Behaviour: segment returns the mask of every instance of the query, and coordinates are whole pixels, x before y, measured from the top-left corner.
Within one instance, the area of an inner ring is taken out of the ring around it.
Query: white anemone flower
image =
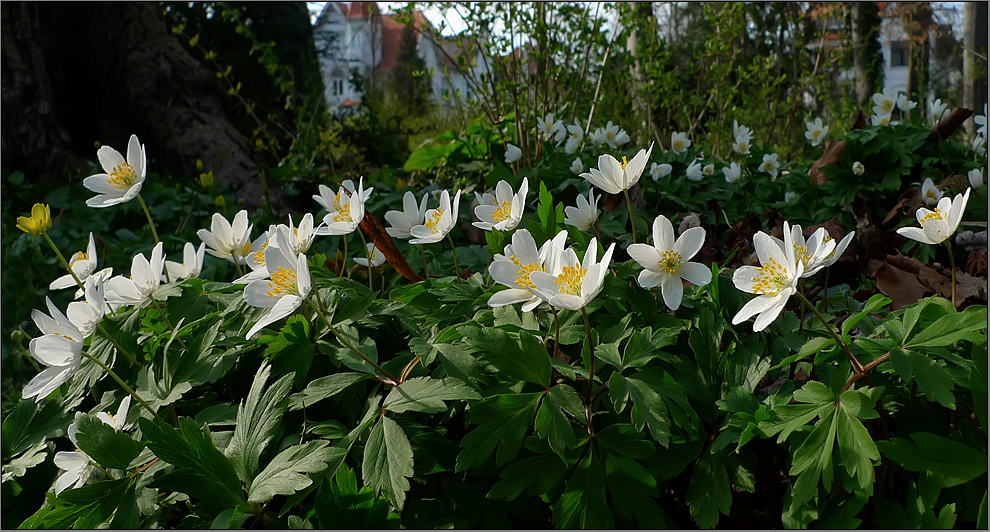
[[[959,194],[950,200],[947,196],[940,199],[934,212],[922,207],[917,210],[916,217],[922,227],[903,227],[897,230],[898,234],[925,244],[935,245],[941,243],[952,235],[958,227],[966,207],[971,189],[967,188],[964,194]]]
[[[98,412],[96,415],[103,423],[111,427],[116,431],[122,430],[126,425],[129,407],[130,407],[131,397],[130,395],[126,395],[120,403],[115,415],[108,412]]]
[[[876,126],[881,126],[892,125],[890,113],[879,113],[870,117],[871,125]]]
[[[543,301],[532,291],[535,287],[530,278],[531,272],[544,271],[547,258],[556,250],[557,255],[562,252],[567,232],[562,230],[551,240],[545,243],[539,250],[529,230],[521,229],[512,235],[512,243],[505,246],[504,255],[497,253],[489,267],[489,273],[496,282],[509,288],[498,292],[489,299],[488,306],[497,307],[521,303],[523,312],[531,312]]]
[[[84,284],[85,300],[72,302],[67,305],[66,314],[70,322],[77,327],[84,338],[92,335],[103,316],[110,310],[106,302],[103,281],[94,276],[86,280]]]
[[[700,227],[701,225],[700,217],[694,213],[690,213],[685,215],[678,227],[678,233],[681,234],[690,229],[696,227]]]
[[[524,177],[517,193],[513,193],[512,187],[506,181],[502,180],[496,185],[495,193],[476,194],[479,203],[474,212],[480,221],[474,222],[473,226],[486,231],[497,229],[501,231],[511,231],[517,227],[522,217],[528,193],[528,177]]]
[[[306,213],[303,217],[298,227],[294,226],[291,215],[289,217],[288,234],[291,238],[290,243],[294,253],[307,253],[317,235],[314,225],[314,216],[310,213]]]
[[[794,249],[795,260],[800,261],[803,267],[802,278],[811,277],[826,266],[826,259],[832,256],[836,248],[836,242],[829,237],[826,241],[827,231],[821,226],[806,240],[803,235],[801,225],[790,226],[785,220],[784,225],[784,232],[790,231],[792,245]],[[783,250],[785,245],[785,241],[773,237],[774,241]]]
[[[129,201],[140,194],[146,175],[146,155],[144,146],[140,143],[136,135],[131,135],[128,144],[126,161],[119,152],[108,146],[104,146],[99,149],[97,155],[104,172],[95,174],[84,179],[83,186],[99,195],[85,200],[88,206],[96,208],[103,208]]]
[[[410,244],[427,244],[439,242],[453,229],[458,219],[461,190],[457,190],[453,203],[451,203],[448,191],[444,190],[441,194],[438,208],[428,210],[423,224],[412,227],[409,232],[414,238],[410,240]]]
[[[984,182],[983,172],[983,168],[978,168],[969,171],[967,175],[969,182],[973,189],[978,189],[982,187]]]
[[[974,137],[972,144],[972,148],[978,155],[983,156],[986,154],[986,137],[979,135]]]
[[[245,302],[253,306],[271,309],[245,334],[248,340],[266,326],[289,315],[297,309],[308,295],[312,287],[309,268],[305,254],[295,254],[283,231],[276,231],[275,240],[264,250],[266,266],[271,278],[252,281],[246,286],[243,293]]]
[[[205,242],[201,243],[198,248],[190,242],[185,242],[183,249],[183,262],[165,261],[165,268],[170,279],[197,278],[201,272],[205,254]]]
[[[85,338],[82,333],[54,304],[50,298],[45,297],[50,316],[38,310],[32,310],[32,318],[43,335],[30,341],[29,350],[33,357],[47,367],[23,388],[22,397],[26,399],[34,397],[37,402],[41,402],[53,391],[72,377],[80,369],[82,357],[81,353]]]
[[[773,178],[777,178],[779,165],[777,152],[772,154],[767,154],[763,156],[763,162],[759,165],[758,170],[768,173]]]
[[[701,165],[699,161],[695,160],[687,167],[686,172],[686,176],[688,180],[696,182],[703,180],[703,174]]]
[[[976,133],[981,136],[985,139],[987,135],[987,104],[984,104],[983,115],[977,115],[973,117],[974,122],[978,127]]]
[[[929,207],[935,206],[943,196],[943,192],[936,187],[930,178],[926,178],[921,187],[921,193],[923,202]]]
[[[702,170],[703,175],[706,176],[712,176],[714,173],[715,169],[715,165],[710,163],[710,164],[704,166]]]
[[[249,267],[251,271],[234,280],[232,284],[245,284],[256,280],[265,279],[269,276],[266,266],[264,252],[274,237],[279,227],[289,228],[283,224],[277,225],[270,225],[268,229],[257,237],[250,245],[250,250],[246,263]],[[288,243],[292,238],[287,232],[286,237]]]
[[[588,172],[579,175],[593,185],[611,194],[617,194],[630,188],[638,182],[645,168],[646,163],[650,156],[653,145],[647,150],[640,150],[630,162],[624,157],[621,163],[612,156],[608,154],[601,155],[598,160],[599,168],[593,168]]]
[[[629,142],[630,138],[626,131],[609,121],[606,126],[605,131],[605,141],[610,147],[614,149]]]
[[[576,199],[576,206],[567,206],[564,208],[565,218],[565,224],[572,226],[581,231],[586,231],[591,228],[598,218],[597,203],[598,198],[594,198],[594,189],[590,188],[587,200],[583,195],[578,195]]]
[[[557,120],[552,126],[552,133],[555,144],[557,146],[566,139],[567,135],[567,131],[562,120]]]
[[[403,197],[403,211],[388,211],[385,215],[385,219],[392,226],[385,229],[392,238],[401,238],[406,239],[411,237],[410,229],[415,226],[423,224],[427,210],[427,205],[428,195],[425,195],[417,207],[415,194],[411,191],[407,191]]]
[[[97,266],[97,255],[93,233],[90,232],[86,251],[79,251],[73,254],[68,263],[70,268],[75,274],[81,282],[85,282],[88,277],[92,275]],[[48,288],[51,290],[55,290],[78,286],[75,279],[72,275],[67,273],[53,281]],[[77,299],[83,295],[81,289],[77,289],[76,296]]]
[[[318,235],[332,235],[336,236],[349,234],[357,228],[365,215],[365,205],[374,189],[370,188],[365,190],[363,186],[363,178],[361,178],[356,190],[351,180],[344,180],[338,193],[334,195],[329,187],[323,184],[319,185],[320,194],[312,197],[327,210],[328,214],[324,216],[322,225],[314,231]]]
[[[543,135],[544,139],[549,139],[553,137],[555,132],[554,127],[555,122],[553,113],[549,113],[546,117],[542,119],[538,117],[537,120],[537,129]]]
[[[152,293],[159,287],[164,267],[164,260],[163,245],[160,241],[153,249],[150,262],[141,252],[133,257],[129,278],[118,275],[107,281],[105,295],[108,302],[113,305],[134,305],[139,306],[147,302]]]
[[[909,100],[906,94],[899,94],[897,100],[897,107],[903,112],[911,110],[917,107],[916,101]]]
[[[784,196],[783,201],[787,204],[795,204],[800,197],[800,194],[795,191],[787,191]]]
[[[823,263],[825,267],[830,267],[840,258],[855,235],[855,230],[846,234],[844,238],[835,245],[834,250],[827,256],[825,258]],[[832,241],[833,241],[832,237],[826,233],[823,241],[826,243]]]
[[[738,182],[741,178],[741,167],[736,163],[734,162],[727,166],[722,169],[725,179],[727,183],[734,183]]]
[[[506,164],[511,164],[521,159],[522,155],[522,152],[520,148],[510,143],[506,145],[505,155],[504,159]]]
[[[593,132],[588,135],[590,139],[594,144],[596,148],[600,149],[606,142],[606,138],[605,129],[600,127]]]
[[[893,111],[897,103],[898,98],[897,91],[892,89],[887,89],[880,93],[875,93],[871,96],[874,103],[873,111],[874,115],[890,115]]]
[[[95,470],[92,460],[86,453],[78,449],[78,443],[76,435],[78,431],[78,425],[74,422],[67,428],[67,434],[70,440],[77,449],[76,451],[59,451],[54,458],[54,462],[57,467],[64,471],[56,480],[54,487],[56,495],[69,488],[77,488],[85,485]]]
[[[629,256],[644,268],[638,276],[638,282],[643,288],[650,289],[659,285],[664,302],[672,311],[680,307],[683,294],[682,278],[698,287],[710,283],[712,278],[711,270],[700,263],[688,262],[702,247],[706,234],[704,228],[696,227],[685,230],[675,241],[673,226],[665,216],[660,215],[653,222],[653,245],[641,244],[630,244],[627,250]]]
[[[737,289],[758,295],[753,299],[747,302],[732,319],[732,324],[736,325],[757,315],[753,325],[754,332],[760,332],[776,319],[784,308],[789,297],[797,292],[797,284],[803,272],[803,264],[796,260],[790,231],[784,231],[784,250],[776,244],[773,238],[763,232],[758,232],[754,237],[754,245],[762,267],[742,266],[733,273],[733,282]]]
[[[565,153],[570,154],[574,154],[580,146],[584,137],[583,128],[576,124],[567,126],[567,140],[565,144]]]
[[[807,122],[806,125],[807,130],[805,134],[806,139],[810,141],[812,146],[815,147],[821,144],[825,139],[828,132],[828,126],[823,125],[821,118],[816,118],[814,122]]]
[[[862,176],[865,171],[864,165],[859,161],[855,161],[852,165],[851,169],[855,176]]]
[[[534,271],[529,276],[534,286],[533,291],[544,301],[555,307],[571,310],[581,310],[601,291],[605,275],[607,274],[615,246],[614,241],[607,249],[600,262],[596,260],[598,244],[597,239],[593,237],[590,242],[583,261],[579,261],[572,247],[562,251],[551,250],[546,259],[551,267],[544,271]]]
[[[662,178],[668,176],[672,171],[672,167],[670,164],[664,163],[658,165],[657,163],[652,163],[649,171],[653,180],[657,181]]]
[[[374,243],[366,243],[366,257],[355,257],[353,260],[358,264],[365,267],[369,267],[369,261],[371,267],[376,268],[382,265],[386,261],[386,257],[377,248]]]
[[[251,247],[250,235],[254,225],[248,223],[248,211],[242,210],[235,215],[232,225],[221,213],[215,213],[212,218],[210,230],[200,229],[197,233],[198,237],[208,246],[206,252],[215,257],[242,264],[246,263]]]
[[[674,132],[671,136],[671,150],[675,153],[679,154],[685,152],[691,145],[691,140],[686,137],[685,133],[681,132]]]
[[[575,174],[580,175],[584,170],[584,165],[582,160],[578,157],[579,158],[575,158],[570,167],[570,170]]]
[[[931,124],[935,124],[939,123],[948,110],[947,104],[942,103],[940,99],[936,99],[928,104],[929,117],[929,121]]]

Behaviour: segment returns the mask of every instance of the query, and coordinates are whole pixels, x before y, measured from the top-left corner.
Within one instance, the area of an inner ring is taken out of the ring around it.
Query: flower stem
[[[592,228],[594,232],[598,242],[602,242],[602,236],[599,227],[598,221],[597,220],[592,224]]]
[[[153,221],[149,210],[146,204],[140,194],[138,194],[137,198],[149,222],[150,227],[156,244],[160,243],[159,237],[157,233],[155,225]]]
[[[146,410],[152,414],[157,421],[164,422],[162,418],[139,396],[110,368],[101,361],[87,352],[82,350],[81,354],[98,365],[108,373],[123,389],[127,393],[136,399]]]
[[[956,308],[956,279],[954,255],[953,255],[949,239],[945,239],[945,244],[949,253],[951,272],[951,298],[953,307]]]
[[[556,307],[551,306],[553,313],[555,325],[555,338],[554,351],[552,357],[556,359],[556,353],[559,349],[559,333],[560,329],[559,324],[558,313]]]
[[[43,236],[55,253],[58,259],[63,266],[71,275],[76,282],[80,290],[84,290],[84,286],[82,282],[70,266],[55,244],[50,238],[47,233],[42,233]]]
[[[799,292],[794,293],[801,299],[803,303],[810,307],[814,313],[822,323],[835,341],[846,354],[856,373],[863,373],[863,366],[851,351],[847,345],[842,341],[833,328],[825,319],[823,315]]]
[[[592,333],[586,309],[582,306],[582,312],[584,319],[589,348],[590,360],[590,368],[588,382],[588,391],[586,407],[586,411],[587,423],[589,434],[593,434],[592,420],[593,412],[591,404],[593,396],[593,388],[595,368],[595,357],[592,337]]]
[[[103,334],[114,346],[116,349],[127,357],[132,365],[142,366],[142,364],[116,341],[103,326],[101,323],[97,323],[97,327]]]
[[[452,248],[453,255],[455,268],[455,272],[457,283],[460,284],[461,278],[457,256],[456,252],[456,248],[453,239],[448,232],[447,237],[451,244]]]
[[[427,259],[426,259],[424,247],[423,245],[419,245],[423,261],[424,269],[424,279],[429,279],[430,275],[429,274]]]
[[[234,263],[239,275],[239,277],[244,275],[244,273],[243,269],[241,265],[237,260],[237,256],[232,254],[230,258],[231,258],[233,263]]]
[[[350,342],[339,333],[326,316],[321,309],[322,304],[313,305],[319,316],[342,345],[357,355],[363,360],[370,365],[383,376],[389,380],[391,384],[396,385],[401,382],[379,365],[373,361],[363,353],[355,348]],[[316,290],[316,298],[319,303],[319,297],[318,290]]]
[[[368,254],[368,261],[367,265],[368,273],[368,281],[369,289],[373,291],[373,278],[371,260],[372,259],[371,254]],[[361,238],[363,245],[364,249],[367,250],[367,242],[363,234],[362,230],[358,229],[358,233]]]
[[[149,299],[158,311],[171,331],[172,331],[175,336],[176,341],[177,340],[184,350],[188,351],[188,348],[183,341],[177,334],[176,330],[170,322],[165,313],[154,297],[149,295]]]
[[[637,236],[634,217],[632,207],[628,190],[623,190],[627,206],[629,213],[629,219],[632,231],[632,243],[637,243]]]
[[[340,272],[337,276],[343,276],[346,268],[346,262],[348,251],[348,240],[347,235],[343,235],[343,241],[344,247],[343,252],[342,263]],[[348,269],[347,274],[347,279],[351,278],[350,277],[350,272]]]

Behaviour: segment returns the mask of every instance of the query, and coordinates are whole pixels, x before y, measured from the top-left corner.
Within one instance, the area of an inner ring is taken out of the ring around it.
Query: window
[[[905,43],[899,42],[891,43],[891,47],[890,62],[889,60],[890,67],[901,67],[908,66],[909,58],[909,48]]]
[[[342,96],[344,93],[344,80],[335,78],[331,82],[332,94],[335,96]]]

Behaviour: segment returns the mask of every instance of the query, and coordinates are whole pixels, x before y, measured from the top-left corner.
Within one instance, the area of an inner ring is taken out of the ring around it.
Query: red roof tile
[[[382,15],[382,60],[376,68],[382,70],[394,68],[397,64],[398,56],[400,52],[402,33],[406,25],[398,21],[398,16],[393,14]],[[427,22],[422,12],[416,11],[413,14],[413,27],[417,37]]]

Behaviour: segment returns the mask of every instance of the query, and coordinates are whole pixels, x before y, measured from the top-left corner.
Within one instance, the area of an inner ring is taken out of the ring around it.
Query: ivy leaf
[[[116,469],[126,469],[133,459],[137,457],[140,453],[144,446],[125,433],[118,432],[112,427],[107,425],[94,416],[85,416],[76,421],[78,429],[77,437],[79,448],[104,467]]]
[[[409,485],[408,477],[413,476],[413,451],[409,441],[401,427],[391,419],[382,415],[380,420],[372,430],[366,443],[362,468],[362,474],[365,482],[379,492],[397,508],[401,510],[404,504]]]
[[[255,376],[246,401],[239,405],[234,433],[224,453],[229,458],[239,478],[246,484],[250,484],[258,469],[258,462],[261,454],[272,438],[286,410],[286,405],[279,404],[288,394],[291,388],[293,375],[288,373],[270,386],[265,387],[272,367],[267,362],[260,366]]]
[[[346,454],[346,449],[328,448],[329,442],[324,440],[316,440],[286,448],[277,455],[266,468],[257,475],[251,483],[248,493],[248,502],[261,503],[268,501],[276,495],[290,495],[310,485],[312,481],[307,474],[317,473],[325,470],[335,454],[342,453]]]
[[[731,490],[728,476],[724,462],[724,456],[721,452],[712,454],[710,447],[696,463],[686,497],[691,515],[695,518],[700,528],[714,528],[718,521],[719,514],[728,515],[732,500]]]
[[[567,483],[565,490],[559,499],[551,507],[553,512],[552,521],[557,528],[564,529],[607,529],[614,528],[614,520],[606,501],[604,468],[600,459],[592,446],[588,451]]]
[[[952,487],[972,480],[984,474],[987,470],[987,455],[964,444],[929,433],[919,432],[911,435],[914,443],[901,438],[893,438],[888,442],[881,441],[877,443],[880,451],[889,458],[901,464],[906,470],[922,472],[926,471],[931,472],[943,487]]]
[[[537,411],[537,404],[543,396],[542,392],[532,393],[496,395],[471,404],[470,410],[465,417],[468,421],[478,424],[476,428],[463,437],[460,444],[464,448],[458,455],[455,471],[460,472],[484,464],[497,449],[496,465],[500,467],[507,463],[517,455],[522,445],[523,439]]]
[[[215,514],[234,506],[247,504],[236,472],[228,459],[215,447],[208,427],[201,428],[191,418],[179,418],[180,429],[176,430],[164,423],[159,424],[144,418],[139,418],[138,422],[149,447],[160,460],[176,466],[175,470],[157,478],[151,486],[171,491],[178,491],[202,500],[201,506],[207,511]]]
[[[295,411],[311,406],[319,401],[333,396],[355,383],[372,378],[368,374],[352,372],[336,373],[313,380],[300,392],[293,394],[289,397],[288,411]]]
[[[417,377],[406,381],[392,389],[381,407],[395,413],[410,411],[429,413],[445,412],[446,406],[443,401],[456,400],[481,399],[480,394],[460,380],[450,377],[443,379],[434,379],[427,377]]]

